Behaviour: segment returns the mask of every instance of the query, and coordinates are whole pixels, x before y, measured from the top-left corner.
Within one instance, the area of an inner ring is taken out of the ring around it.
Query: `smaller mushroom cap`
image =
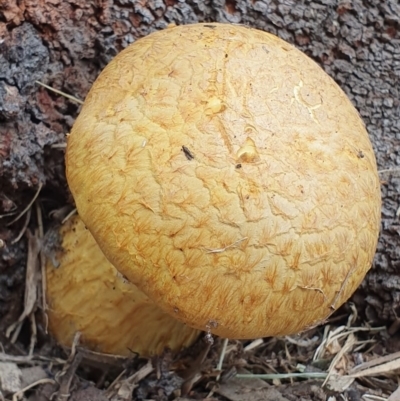
[[[76,331],[81,332],[81,344],[92,350],[109,354],[128,356],[137,353],[144,357],[161,354],[166,348],[177,351],[192,344],[198,337],[199,331],[186,326],[164,312],[158,307],[134,285],[126,281],[106,259],[92,236],[78,216],[74,216],[60,228],[59,233],[62,238],[62,249],[55,255],[60,267],[55,268],[49,259],[46,264],[49,329],[59,343],[65,346],[71,346]]]

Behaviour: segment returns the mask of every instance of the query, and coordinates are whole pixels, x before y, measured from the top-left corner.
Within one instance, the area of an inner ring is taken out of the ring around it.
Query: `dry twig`
[[[58,376],[59,380],[60,386],[58,391],[56,401],[63,401],[68,399],[70,395],[70,389],[72,380],[79,365],[82,360],[82,354],[79,352],[77,352],[77,347],[79,344],[81,333],[77,332],[74,337],[72,345],[70,354],[62,370]]]

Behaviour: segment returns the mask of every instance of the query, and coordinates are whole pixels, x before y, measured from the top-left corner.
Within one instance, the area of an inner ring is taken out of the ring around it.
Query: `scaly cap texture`
[[[353,293],[370,267],[375,251],[380,223],[380,187],[374,154],[362,120],[344,93],[320,67],[300,51],[273,35],[247,27],[212,23],[172,27],[139,40],[120,53],[103,71],[94,84],[68,139],[66,160],[68,181],[81,216],[107,256],[116,268],[170,314],[194,327],[232,338],[248,338],[295,333],[324,320]]]

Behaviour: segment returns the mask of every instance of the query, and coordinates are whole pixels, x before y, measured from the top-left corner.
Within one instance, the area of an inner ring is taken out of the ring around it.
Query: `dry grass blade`
[[[56,401],[60,401],[67,400],[70,395],[70,389],[72,381],[76,371],[80,364],[83,356],[79,351],[74,356],[73,361],[69,365],[65,373],[62,377],[60,381],[60,387],[57,396]]]
[[[346,328],[346,326],[340,326],[335,329],[336,330],[330,331],[330,326],[326,326],[325,328],[323,340],[316,350],[314,354],[313,361],[315,361],[319,359],[322,359],[325,352],[328,347],[333,341],[337,339],[337,335],[338,337]]]
[[[29,355],[25,356],[19,356],[9,355],[3,352],[0,352],[0,361],[5,362],[25,363],[31,362],[33,359],[33,357]]]
[[[339,343],[340,340],[342,340],[351,334],[359,332],[370,332],[372,333],[381,331],[387,329],[384,327],[378,327],[374,328],[366,327],[358,327],[338,326],[334,331],[329,331],[329,326],[326,326],[326,332],[324,336],[324,340],[321,343],[317,349],[314,354],[313,361],[317,361],[318,359],[322,359],[327,349],[334,346],[335,343]]]
[[[244,353],[245,352],[256,349],[257,348],[261,345],[264,344],[264,340],[261,338],[260,338],[253,341],[249,344],[243,348]]]
[[[152,366],[151,361],[148,361],[148,363],[131,376],[124,380],[122,380],[115,385],[118,387],[117,395],[118,399],[127,400],[131,400],[133,390],[136,388],[138,383],[151,373],[152,373],[154,369]]]
[[[106,354],[90,350],[86,348],[78,346],[77,349],[83,356],[83,358],[91,363],[95,363],[97,365],[119,367],[124,366],[125,363],[131,359],[136,358],[136,354],[130,358],[123,356],[110,354]]]
[[[34,309],[37,298],[37,288],[39,272],[38,269],[38,255],[40,250],[40,246],[39,241],[36,235],[31,234],[30,230],[26,231],[28,238],[28,251],[26,275],[24,305],[24,309],[18,320],[9,327],[6,332],[6,336],[10,337],[11,333],[17,328],[18,333],[18,326],[22,324],[23,320],[31,314]],[[16,340],[15,336],[13,336],[12,342],[15,342]]]
[[[400,357],[397,357],[397,358],[388,362],[380,364],[376,366],[368,368],[365,369],[349,375],[351,377],[357,378],[358,377],[372,376],[390,372],[400,369]],[[381,359],[382,358],[377,358],[377,360]]]
[[[29,317],[31,324],[31,335],[29,347],[29,355],[33,355],[34,348],[36,344],[37,338],[37,330],[35,314],[33,313],[32,312],[29,316]]]
[[[46,297],[47,286],[46,277],[46,266],[45,253],[41,246],[39,257],[40,261],[41,281],[41,304],[45,322],[45,331],[47,334],[48,324],[48,317],[46,312],[47,308]],[[44,232],[42,214],[40,206],[38,202],[35,203],[38,225],[38,234],[41,244],[43,244]]]
[[[61,223],[63,224],[70,218],[77,213],[77,209],[75,208],[65,216]]]
[[[77,332],[74,337],[74,339],[71,347],[71,351],[69,356],[61,372],[56,376],[60,384],[56,400],[59,401],[65,400],[69,398],[69,391],[71,383],[75,373],[83,357],[81,353],[77,352],[77,347],[79,344],[81,333]]]
[[[181,387],[181,393],[183,396],[189,393],[194,383],[195,383],[200,379],[202,375],[200,374],[201,368],[211,348],[212,344],[206,341],[205,346],[198,355],[192,364],[189,369],[188,369],[181,375],[184,380],[184,382]]]
[[[400,173],[400,168],[390,168],[388,169],[378,170],[378,173],[381,174],[387,174],[396,173]]]
[[[121,380],[122,382],[122,377],[125,375],[127,370],[125,368],[114,380],[108,387],[105,391],[105,394],[108,399],[111,399],[114,393],[115,393],[115,389],[119,387]]]
[[[12,398],[12,401],[17,401],[21,399],[22,396],[23,398],[24,393],[32,388],[37,386],[41,384],[45,384],[49,383],[51,384],[55,384],[55,381],[52,379],[41,379],[37,381],[22,389],[14,394]]]
[[[329,373],[319,372],[309,372],[299,373],[294,373],[286,373],[264,374],[237,374],[235,377],[238,379],[262,379],[266,380],[283,379],[299,378],[312,379],[325,379]]]
[[[216,369],[217,371],[221,371],[222,369],[223,364],[223,360],[224,360],[227,347],[229,341],[228,339],[224,339],[222,345],[222,347],[219,360]],[[218,374],[217,381],[219,377],[219,375]]]
[[[26,216],[24,224],[20,232],[17,237],[13,240],[10,242],[13,244],[17,243],[22,237],[26,231],[27,228],[30,220],[31,214],[31,208],[29,208],[26,214]]]
[[[311,337],[313,338],[299,339],[295,339],[289,336],[285,336],[285,339],[290,343],[302,348],[308,348],[314,345],[318,342],[319,342],[319,337],[317,336]]]
[[[358,372],[359,371],[367,369],[372,367],[378,365],[395,360],[396,359],[400,358],[400,352],[395,353],[377,358],[359,365],[358,365],[352,369],[349,373],[350,374],[354,374]]]
[[[48,364],[57,365],[63,365],[67,362],[61,358],[51,357],[46,357],[38,355],[10,355],[0,351],[0,362],[13,362],[17,364],[26,365],[37,365],[41,363],[45,365],[50,365]]]
[[[132,383],[132,384],[136,384],[142,380],[152,372],[153,372],[154,369],[150,360],[149,360],[145,366],[144,366],[135,373],[130,376],[126,381]]]
[[[83,101],[73,96],[66,93],[53,88],[39,81],[35,81],[37,84],[53,92],[58,94],[75,102],[81,104],[83,104]]]
[[[80,340],[81,334],[80,332],[76,332],[74,337],[73,342],[71,346],[71,351],[69,356],[66,362],[66,365],[71,364],[73,361],[77,352],[77,348],[79,344]],[[64,373],[67,369],[67,366],[65,366],[63,370],[64,370]]]
[[[31,207],[37,198],[38,197],[43,185],[44,184],[40,183],[36,192],[34,196],[27,206],[25,207],[23,211],[16,216],[12,221],[7,224],[7,226],[9,226],[13,224],[21,218]]]
[[[335,356],[332,361],[328,370],[328,374],[323,384],[323,386],[325,386],[330,376],[334,373],[336,364],[341,360],[343,356],[350,352],[356,342],[356,338],[355,338],[354,334],[350,334],[347,338],[345,343],[343,347],[341,349]]]
[[[0,219],[7,217],[9,217],[14,215],[18,212],[14,211],[13,211],[11,212],[5,213],[0,215]]]

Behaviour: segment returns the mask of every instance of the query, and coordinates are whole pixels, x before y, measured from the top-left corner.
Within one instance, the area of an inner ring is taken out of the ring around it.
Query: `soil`
[[[400,164],[400,3],[396,0],[187,0],[0,0],[0,341],[4,351],[14,355],[26,353],[30,337],[30,324],[23,325],[17,342],[11,343],[5,336],[6,329],[18,319],[24,307],[24,300],[29,232],[36,233],[38,226],[37,209],[42,212],[46,231],[54,222],[51,212],[73,204],[64,178],[64,140],[79,111],[79,104],[39,86],[36,80],[83,100],[100,71],[118,52],[137,39],[172,23],[183,24],[198,22],[225,22],[245,24],[274,33],[296,46],[318,62],[342,87],[363,117],[376,153],[382,184],[382,230],[373,266],[353,300],[360,320],[374,326],[385,326],[387,331],[380,339],[380,348],[392,352],[399,351],[400,285],[400,224],[399,220]],[[280,397],[291,400],[324,399],[320,387],[307,382],[290,387],[281,386]],[[145,383],[137,391],[137,399],[173,399],[175,393],[166,390],[173,380],[165,373],[164,383],[158,376],[159,393],[146,392],[150,385]],[[54,355],[52,340],[43,331],[39,321],[37,347],[43,354]],[[97,388],[77,388],[85,393],[74,397],[79,400],[104,399],[99,382]],[[14,222],[15,218],[30,205],[39,188],[40,192],[33,209]],[[191,397],[199,399],[207,397],[204,387],[192,390]],[[348,399],[360,399],[363,389],[352,387]],[[43,385],[35,397],[44,397],[49,385]],[[224,395],[215,392],[210,398],[224,399]],[[89,375],[85,370],[81,377]]]

